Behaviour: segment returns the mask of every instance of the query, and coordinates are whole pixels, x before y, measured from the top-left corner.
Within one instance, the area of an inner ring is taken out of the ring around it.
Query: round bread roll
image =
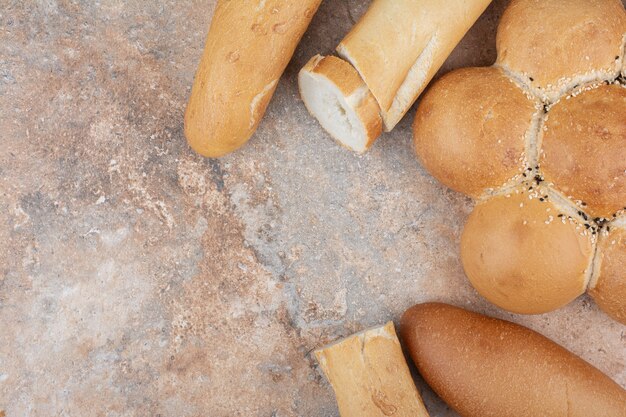
[[[518,189],[510,194],[496,196],[476,206],[465,227],[461,241],[461,257],[466,274],[479,293],[491,302],[509,311],[522,314],[536,314],[548,312],[565,305],[584,293],[591,273],[591,264],[593,257],[593,247],[590,232],[578,222],[562,213],[559,208],[542,194]]]
[[[597,88],[582,92],[568,99],[563,99],[551,108],[545,125],[540,162],[546,181],[551,182],[564,194],[585,203],[587,213],[594,217],[609,218],[626,204],[626,88],[616,85],[603,85]]]
[[[500,69],[493,67],[460,69],[447,74],[433,86],[423,98],[413,125],[414,144],[417,155],[429,172],[448,187],[474,197],[480,197],[486,189],[499,187],[520,177],[526,166],[525,159],[526,136],[529,132],[536,106]]]
[[[529,329],[510,322],[489,317],[440,303],[429,303],[414,306],[405,312],[401,321],[401,335],[406,347],[420,373],[437,394],[463,417],[626,417],[626,391],[596,368],[547,338]]]
[[[591,286],[589,293],[602,310],[616,320],[626,325],[626,279],[625,275],[626,267],[626,217],[622,222],[622,227],[611,227],[609,232],[606,236],[602,236],[599,243],[596,269],[599,273]]]
[[[618,75],[622,64],[624,33],[626,33],[626,16],[622,2],[617,0],[513,0],[503,15],[498,29],[497,38],[498,63],[517,73],[532,86],[536,93],[549,100],[555,100],[567,89],[588,80],[613,78]]]
[[[512,0],[502,19],[498,31],[498,62],[492,68],[470,68],[452,72],[434,84],[419,106],[414,126],[416,152],[423,165],[437,178],[449,187],[481,200],[468,221],[461,242],[462,261],[468,277],[479,292],[493,303],[512,312],[532,314],[551,311],[571,301],[590,287],[601,307],[618,320],[624,321],[626,269],[622,260],[626,255],[623,245],[600,248],[598,257],[594,256],[598,236],[619,224],[614,218],[626,210],[626,91],[619,73],[625,70],[626,12],[620,0]],[[516,152],[524,152],[519,165],[509,163]],[[505,190],[519,190],[506,199]],[[546,197],[548,201],[530,197]]]

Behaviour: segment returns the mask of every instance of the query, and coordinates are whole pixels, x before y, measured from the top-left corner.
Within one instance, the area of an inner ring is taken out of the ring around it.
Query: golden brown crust
[[[502,17],[497,34],[498,63],[522,75],[538,93],[550,99],[555,99],[559,92],[578,83],[577,78],[587,76],[601,76],[608,78],[616,76],[620,70],[623,40],[626,33],[626,14],[621,0],[513,0]]]
[[[461,240],[461,257],[466,274],[477,291],[491,302],[509,311],[524,314],[536,314],[548,312],[563,306],[584,293],[590,272],[593,250],[591,235],[583,226],[567,218],[551,201],[540,201],[546,197],[540,193],[518,190],[510,194],[497,196],[477,205],[467,222]]]
[[[524,156],[526,142],[525,137],[531,127],[536,104],[532,101],[497,67],[459,69],[447,74],[430,88],[419,106],[413,126],[414,144],[417,155],[428,171],[448,187],[478,198],[486,189],[499,187],[522,173],[525,167]]]
[[[589,293],[602,310],[614,319],[626,325],[626,229],[612,227],[607,236],[603,236],[600,240],[598,250],[599,273],[595,287],[590,289]]]
[[[491,318],[444,304],[431,303],[414,306],[404,314],[401,324],[401,336],[406,347],[421,374],[438,395],[464,417],[622,417],[626,415],[626,392],[618,385],[585,361],[541,335],[527,328],[502,320]]]
[[[550,110],[542,143],[541,167],[547,181],[554,183],[559,190],[566,195],[586,203],[588,213],[595,217],[610,217],[626,205],[626,88],[615,85],[605,85],[583,92],[574,97],[563,99]]]
[[[298,42],[309,24],[322,0],[279,1],[275,0],[240,2],[219,0],[208,33],[204,52],[196,76],[185,115],[185,134],[190,146],[200,154],[210,157],[219,157],[242,146],[254,132],[263,116],[281,75],[293,54]]]
[[[366,136],[364,150],[368,149],[382,133],[382,120],[380,114],[380,109],[375,99],[358,73],[349,63],[335,56],[324,56],[316,55],[301,69],[300,78],[306,75],[323,77],[328,83],[341,92],[346,104],[354,112],[361,123]],[[310,113],[316,115],[302,90],[302,85],[300,81],[300,88],[301,96]],[[335,133],[328,129],[328,133],[332,135],[336,141],[345,146],[345,138],[338,137]]]
[[[361,19],[337,48],[338,53],[355,67],[376,98],[380,106],[386,131],[392,130],[412,105],[465,34],[487,7],[492,0],[446,0],[446,6],[442,8],[440,0],[375,0]]]
[[[388,322],[385,326],[377,327],[349,337],[315,352],[316,357],[335,392],[341,417],[381,417],[386,416],[409,417],[428,417],[427,411],[415,386],[392,322]]]

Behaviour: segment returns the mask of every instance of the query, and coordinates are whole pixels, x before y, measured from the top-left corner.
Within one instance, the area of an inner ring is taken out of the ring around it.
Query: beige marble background
[[[411,148],[410,125],[414,111],[390,134],[385,134],[367,155],[358,157],[335,145],[308,115],[297,93],[296,73],[316,52],[329,53],[369,4],[364,0],[325,0],[284,75],[260,129],[245,149],[217,161],[194,155],[184,143],[182,117],[215,0],[0,0],[0,415],[12,416],[337,416],[333,395],[309,354],[314,348],[372,325],[399,318],[404,309],[417,302],[432,300],[446,301],[528,325],[571,349],[626,386],[626,328],[606,318],[586,296],[557,312],[535,317],[512,316],[482,301],[464,277],[458,255],[459,234],[472,202],[438,184],[416,161]],[[451,56],[444,68],[490,64],[494,59],[495,26],[507,2],[496,0]],[[419,379],[419,386],[433,417],[455,416]]]

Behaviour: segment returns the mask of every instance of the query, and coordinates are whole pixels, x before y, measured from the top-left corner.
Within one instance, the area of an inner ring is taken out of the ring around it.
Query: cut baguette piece
[[[337,48],[338,54],[353,65],[370,89],[381,109],[385,131],[391,131],[409,109],[466,33],[491,2],[491,0],[447,0],[444,6],[440,0],[374,0],[369,9]]]
[[[428,413],[414,384],[392,322],[385,325],[370,329],[341,340],[314,353],[335,392],[339,410],[341,417],[380,417],[384,416],[407,417],[429,417]]]
[[[342,145],[359,153],[365,152],[382,133],[382,121],[380,115],[380,109],[375,99],[355,69],[348,63],[337,57],[315,55],[300,72],[299,77],[300,94],[308,110],[331,136]]]

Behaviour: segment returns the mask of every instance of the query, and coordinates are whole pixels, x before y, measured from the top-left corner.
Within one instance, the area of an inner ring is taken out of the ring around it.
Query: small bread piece
[[[481,295],[498,306],[509,311],[522,314],[539,314],[554,310],[565,305],[584,293],[591,274],[593,251],[590,232],[574,220],[564,216],[554,203],[545,200],[545,196],[521,189],[506,195],[499,195],[477,205],[466,223],[461,240],[461,256],[465,271],[472,284]]]
[[[602,310],[614,319],[626,325],[626,217],[622,221],[622,227],[615,226],[611,226],[608,235],[601,234],[596,261],[596,270],[598,275],[590,284],[589,293]]]
[[[553,183],[563,194],[586,203],[586,211],[594,217],[611,218],[614,213],[626,206],[626,88],[616,85],[603,85],[594,89],[582,92],[575,96],[562,100],[553,106],[548,114],[542,142],[542,154],[540,162],[546,181]]]
[[[299,77],[300,94],[308,110],[320,123],[325,130],[336,140],[344,146],[359,153],[365,152],[382,132],[382,121],[380,115],[380,109],[371,93],[355,69],[348,63],[339,58],[332,56],[324,57],[316,54],[300,72]]]
[[[488,317],[444,304],[431,303],[414,306],[405,313],[401,322],[401,335],[407,349],[422,376],[440,397],[464,417],[626,417],[626,392],[617,384],[590,364],[543,336],[529,329],[510,322]]]
[[[385,131],[391,131],[412,105],[465,34],[489,5],[492,0],[447,0],[444,8],[440,0],[374,0],[368,10],[337,48],[338,54],[354,66],[370,89],[381,108]]]
[[[498,67],[481,68],[464,68],[448,73],[434,84],[424,96],[419,106],[413,126],[415,151],[425,168],[441,182],[451,188],[476,198],[482,195],[486,189],[499,187],[521,175],[525,168],[524,152],[537,104],[529,99]]]
[[[247,142],[256,129],[276,88],[280,77],[292,56],[296,47],[322,0],[252,0],[243,2],[226,0],[218,0],[207,38],[203,55],[198,69],[185,115],[185,132],[189,145],[199,154],[209,157],[219,157],[235,150]]]
[[[414,384],[395,331],[393,323],[389,322],[384,326],[374,328],[346,338],[315,352],[315,356],[333,388],[336,395],[339,410],[341,417],[428,417],[428,413]]]
[[[501,19],[497,34],[497,63],[503,65],[517,73],[531,85],[537,94],[552,102],[566,90],[591,79],[609,79],[618,75],[622,61],[624,36],[626,32],[626,14],[621,0],[513,0],[507,8]]]

